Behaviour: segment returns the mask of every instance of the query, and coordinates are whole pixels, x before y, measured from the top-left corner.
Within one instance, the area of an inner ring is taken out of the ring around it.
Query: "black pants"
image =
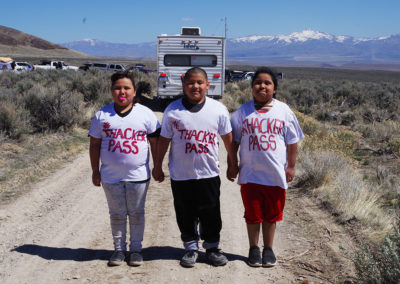
[[[178,226],[181,233],[181,238],[183,242],[187,242],[198,239],[195,226],[199,220],[201,226],[200,235],[201,239],[208,243],[212,243],[219,242],[222,223],[220,209],[220,203],[219,199],[220,195],[220,179],[219,176],[205,179],[179,181],[171,179],[171,184],[174,200],[174,204]]]

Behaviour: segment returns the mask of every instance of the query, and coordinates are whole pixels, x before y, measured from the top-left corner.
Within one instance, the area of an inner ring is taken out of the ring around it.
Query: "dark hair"
[[[136,91],[137,91],[136,87],[135,80],[133,73],[128,71],[121,71],[114,73],[111,77],[111,88],[113,88],[117,80],[118,81],[120,79],[126,78],[130,80],[131,80],[133,86]]]
[[[151,87],[149,83],[147,82],[141,81],[136,84],[135,81],[134,75],[132,72],[128,71],[122,71],[114,73],[111,77],[111,89],[119,79],[127,78],[127,79],[131,80],[133,86],[136,91],[136,95],[133,100],[133,104],[139,102],[141,94],[145,93],[150,94],[151,92]]]
[[[256,78],[257,78],[259,74],[263,74],[265,73],[270,75],[272,80],[274,84],[274,90],[276,91],[278,87],[278,83],[277,76],[276,72],[272,69],[267,67],[261,67],[257,69],[253,77],[252,76],[251,84],[252,88],[254,86],[254,82]]]
[[[183,78],[183,82],[185,82],[191,75],[196,74],[200,74],[204,75],[205,78],[208,82],[208,77],[206,71],[203,69],[199,67],[193,67],[189,69],[188,69],[185,74]]]

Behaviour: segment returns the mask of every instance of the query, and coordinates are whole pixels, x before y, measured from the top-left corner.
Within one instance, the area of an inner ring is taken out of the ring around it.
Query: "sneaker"
[[[194,267],[198,257],[198,251],[194,250],[189,250],[185,252],[185,253],[181,259],[180,264],[184,267]]]
[[[222,266],[227,264],[228,260],[221,250],[217,248],[206,249],[206,258],[215,266]]]
[[[129,257],[129,262],[127,263],[131,266],[139,266],[143,264],[143,257],[141,253],[139,252],[132,252]]]
[[[268,247],[264,247],[262,255],[262,266],[265,267],[272,267],[276,265],[277,263],[275,255],[272,249],[273,248]]]
[[[254,267],[261,267],[262,263],[260,248],[257,246],[251,246],[249,250],[248,265]]]
[[[124,251],[116,250],[116,252],[115,250],[109,260],[108,265],[109,266],[118,266],[122,264],[124,262],[125,258],[125,253]]]

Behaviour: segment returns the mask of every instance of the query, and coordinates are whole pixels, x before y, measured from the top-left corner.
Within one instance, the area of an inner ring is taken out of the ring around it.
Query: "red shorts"
[[[270,186],[262,185],[251,183],[241,184],[241,193],[243,202],[245,209],[244,217],[247,224],[255,224],[264,222],[273,223],[277,221],[281,221],[283,216],[283,211],[285,203],[286,190],[278,186]]]

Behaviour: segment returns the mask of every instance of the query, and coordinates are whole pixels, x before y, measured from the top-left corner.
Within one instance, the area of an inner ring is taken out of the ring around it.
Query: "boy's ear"
[[[210,82],[208,81],[207,80],[206,89],[208,90],[210,86]]]

